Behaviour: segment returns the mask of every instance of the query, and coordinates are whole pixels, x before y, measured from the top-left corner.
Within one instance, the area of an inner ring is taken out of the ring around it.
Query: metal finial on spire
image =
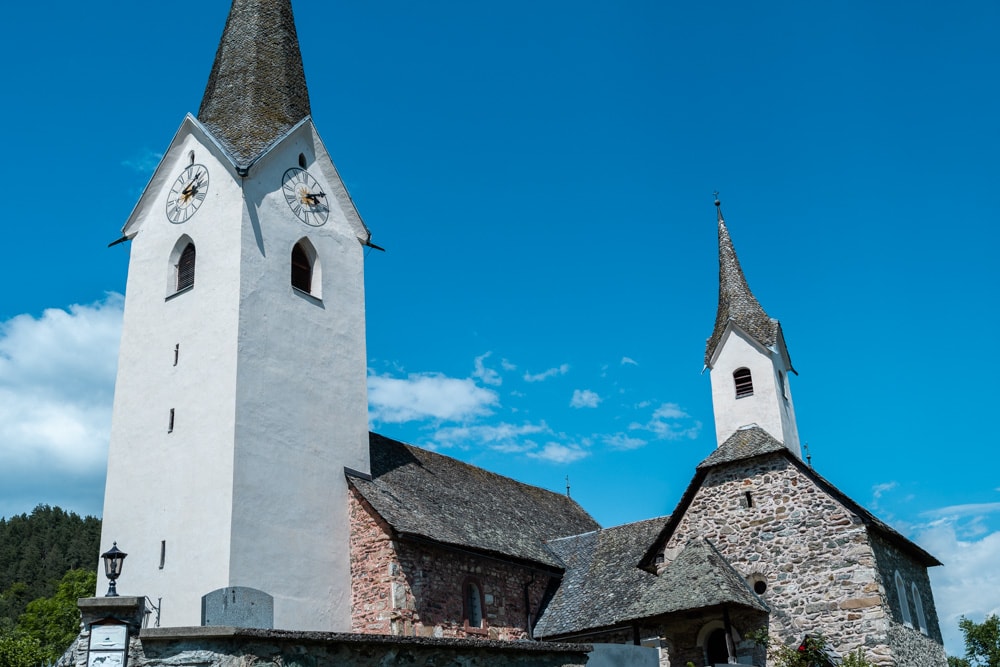
[[[569,477],[567,474],[566,479],[566,496],[570,498],[570,486]]]

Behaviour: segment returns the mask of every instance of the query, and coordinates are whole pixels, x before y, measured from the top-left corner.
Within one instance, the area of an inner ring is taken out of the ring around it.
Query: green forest
[[[54,507],[39,505],[30,513],[0,519],[0,667],[26,667],[54,662],[65,650],[79,631],[79,615],[76,599],[95,595],[97,568],[99,564],[101,521],[94,517],[85,517]]]

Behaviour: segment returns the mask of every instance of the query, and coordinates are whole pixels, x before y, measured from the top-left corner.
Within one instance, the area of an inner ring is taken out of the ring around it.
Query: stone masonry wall
[[[863,646],[868,658],[878,665],[894,665],[889,645],[889,612],[868,532],[860,519],[818,486],[784,457],[777,454],[710,470],[665,549],[665,564],[669,563],[689,540],[700,535],[709,540],[748,581],[758,577],[767,583],[766,592],[761,596],[772,610],[768,624],[773,640],[788,643],[801,640],[803,635],[822,633],[841,654]],[[751,629],[736,627],[741,633]]]
[[[516,640],[528,637],[527,621],[529,610],[534,621],[546,589],[552,577],[544,573],[497,560],[393,538],[389,526],[352,490],[350,502],[352,594],[352,632],[429,637],[479,637],[498,640]],[[484,628],[468,628],[464,618],[464,583],[471,578],[477,582],[482,592]],[[525,607],[526,589],[529,607]]]
[[[946,664],[946,659],[941,632],[927,569],[883,538],[873,534],[871,540],[883,589],[889,602],[889,644],[898,664],[915,667],[934,667]],[[895,574],[898,570],[904,582],[911,624],[906,626],[901,611],[901,602],[895,583]],[[918,588],[926,626],[921,630],[916,605],[912,595],[912,584]]]

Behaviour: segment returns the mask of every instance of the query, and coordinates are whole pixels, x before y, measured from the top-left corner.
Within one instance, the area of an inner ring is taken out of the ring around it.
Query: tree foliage
[[[963,633],[965,640],[967,664],[977,667],[1000,667],[1000,618],[995,614],[986,617],[982,623],[977,623],[963,616],[960,620],[959,626]]]
[[[768,664],[778,667],[833,667],[834,664],[825,638],[821,635],[811,636],[806,636],[801,643],[788,645],[772,642],[765,628],[747,634],[748,638],[766,647],[769,660]],[[839,663],[840,667],[873,667],[873,663],[867,659],[862,649],[857,650],[843,657]]]
[[[100,549],[100,520],[94,517],[82,518],[75,513],[40,504],[29,514],[23,514],[0,520],[0,628],[11,629],[30,601],[54,595],[60,581],[66,572],[72,569],[98,569]]]
[[[96,585],[96,572],[91,569],[76,569],[66,573],[60,583],[54,596],[35,600],[28,604],[26,610],[18,619],[16,631],[38,641],[45,662],[53,662],[59,658],[72,643],[79,633],[81,616],[77,603],[80,597],[94,597]]]

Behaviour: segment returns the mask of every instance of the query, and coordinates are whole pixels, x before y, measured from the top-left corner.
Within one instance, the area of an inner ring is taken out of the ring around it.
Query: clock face
[[[207,168],[199,164],[191,164],[182,171],[171,188],[166,203],[166,215],[171,222],[179,224],[185,222],[192,217],[206,197],[209,180],[209,176]]]
[[[327,221],[329,214],[329,208],[326,201],[326,196],[319,184],[307,171],[299,168],[291,168],[286,171],[282,179],[282,191],[286,202],[296,216],[303,222],[312,226],[321,226]]]

